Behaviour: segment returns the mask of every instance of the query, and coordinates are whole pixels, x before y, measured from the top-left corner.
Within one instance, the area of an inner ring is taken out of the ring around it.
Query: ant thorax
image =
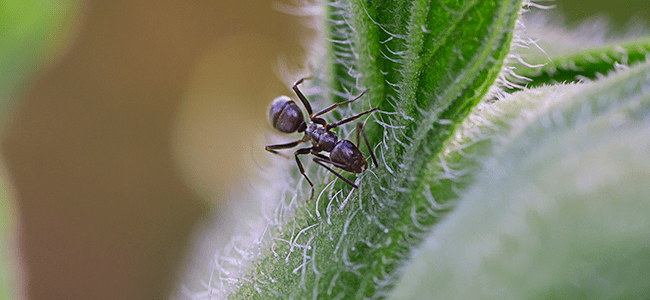
[[[319,151],[323,151],[330,152],[338,142],[337,134],[331,131],[327,131],[324,126],[310,121],[305,131],[305,135],[309,137],[313,146],[317,148]]]

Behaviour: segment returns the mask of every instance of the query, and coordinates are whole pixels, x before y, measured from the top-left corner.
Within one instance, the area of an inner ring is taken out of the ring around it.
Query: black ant
[[[275,99],[270,106],[269,115],[270,122],[275,129],[285,133],[304,132],[302,139],[290,143],[271,145],[264,147],[267,151],[278,154],[275,150],[293,148],[301,143],[311,141],[312,147],[299,149],[293,153],[300,171],[312,188],[309,200],[313,198],[314,190],[314,185],[305,173],[298,156],[310,153],[315,156],[312,160],[320,165],[354,188],[359,188],[340,174],[324,164],[329,164],[349,172],[361,173],[367,169],[367,163],[359,149],[359,137],[361,133],[370,152],[373,163],[377,167],[377,162],[361,123],[357,123],[357,141],[356,145],[348,140],[338,138],[337,134],[330,130],[354,120],[366,114],[376,111],[376,107],[353,116],[334,123],[328,123],[319,116],[329,112],[342,105],[356,101],[369,90],[363,91],[360,95],[353,99],[334,104],[314,114],[309,102],[298,88],[303,81],[312,78],[308,77],[298,80],[293,86],[293,90],[301,101],[309,114],[309,123],[306,123],[301,110],[293,100],[286,96],[281,96]],[[319,153],[323,151],[331,153],[329,157]]]

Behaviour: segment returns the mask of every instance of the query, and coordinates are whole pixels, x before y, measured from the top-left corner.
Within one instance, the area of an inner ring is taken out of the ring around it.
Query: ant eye
[[[271,103],[269,111],[269,119],[272,126],[276,129],[282,132],[287,133],[295,132],[304,121],[304,117],[300,109],[295,102],[286,96],[280,96]]]

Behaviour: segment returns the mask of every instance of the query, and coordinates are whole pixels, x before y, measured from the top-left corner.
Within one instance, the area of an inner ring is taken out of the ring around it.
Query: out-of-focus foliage
[[[3,264],[0,270],[0,299],[18,299],[22,288],[19,276],[20,272],[20,263],[17,259],[18,250],[15,243],[16,239],[16,213],[11,191],[4,164],[0,161],[0,260]]]
[[[29,82],[33,76],[43,72],[53,60],[60,56],[74,35],[75,30],[78,20],[79,3],[75,0],[51,1],[25,0],[1,0],[0,6],[0,125],[4,124],[7,114],[19,98],[19,93]]]
[[[0,136],[2,136],[2,127],[6,124],[11,110],[16,106],[24,89],[34,77],[43,72],[53,60],[60,55],[74,34],[79,9],[77,1],[1,0],[0,5]],[[0,176],[0,261],[4,262],[0,272],[0,299],[17,299],[21,295],[22,284],[18,275],[21,272],[17,254],[16,236],[17,220],[15,204],[10,192],[11,188],[9,179],[4,169],[4,163],[0,162],[1,167]]]

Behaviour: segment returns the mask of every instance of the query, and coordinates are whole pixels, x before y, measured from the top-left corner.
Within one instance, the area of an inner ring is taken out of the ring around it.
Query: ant
[[[333,110],[342,105],[354,102],[364,95],[368,90],[363,91],[360,95],[353,99],[334,104],[314,114],[309,102],[299,89],[298,85],[312,77],[308,77],[298,80],[293,86],[293,90],[301,101],[309,114],[309,123],[305,122],[302,112],[295,102],[287,96],[281,96],[274,99],[270,106],[269,115],[270,122],[275,129],[285,133],[304,132],[304,136],[300,140],[283,144],[270,145],[265,147],[266,150],[275,154],[280,154],[274,150],[292,148],[304,142],[311,142],[312,147],[299,149],[293,153],[300,172],[311,186],[311,200],[314,194],[314,185],[306,174],[297,155],[311,154],[315,156],[312,160],[323,167],[354,188],[359,187],[325,164],[329,164],[349,172],[361,173],[367,169],[367,163],[359,149],[359,135],[362,134],[371,156],[374,165],[378,167],[377,161],[363,129],[362,123],[357,123],[357,141],[356,145],[348,140],[338,138],[337,134],[330,130],[354,120],[366,114],[376,111],[379,108],[374,108],[334,123],[328,123],[320,116]],[[319,153],[324,151],[330,153],[329,157]]]

